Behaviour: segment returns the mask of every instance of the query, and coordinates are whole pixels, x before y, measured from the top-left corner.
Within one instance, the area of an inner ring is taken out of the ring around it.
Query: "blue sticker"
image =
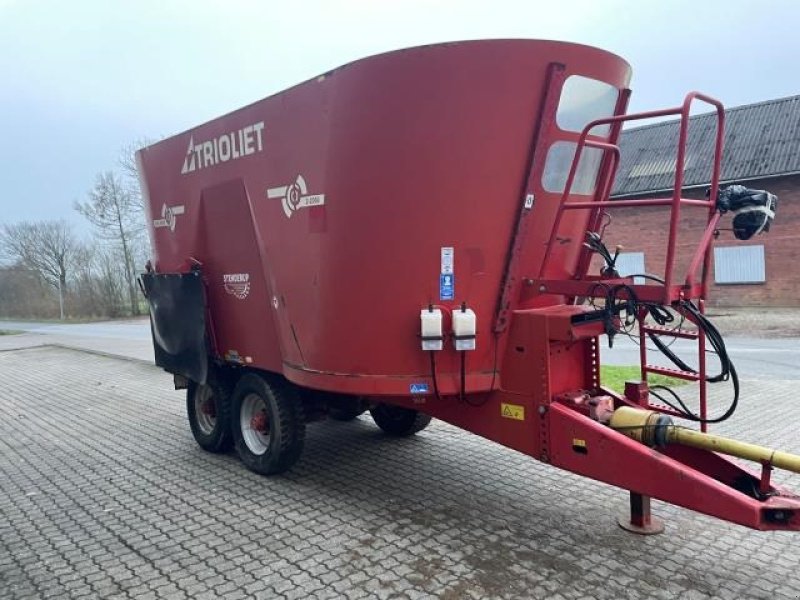
[[[410,394],[425,394],[429,393],[429,387],[427,383],[410,383]]]
[[[440,300],[454,300],[454,274],[450,273],[442,273],[440,276]]]

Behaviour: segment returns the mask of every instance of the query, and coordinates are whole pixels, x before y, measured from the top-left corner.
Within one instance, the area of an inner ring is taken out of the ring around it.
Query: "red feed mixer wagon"
[[[232,443],[247,468],[268,475],[289,469],[301,454],[306,423],[327,417],[346,421],[369,409],[377,425],[391,435],[408,435],[422,430],[433,416],[552,465],[630,490],[631,512],[620,524],[643,533],[658,531],[661,524],[649,514],[652,497],[759,530],[800,530],[800,496],[770,483],[772,468],[800,471],[800,457],[706,433],[707,425],[730,417],[738,399],[739,383],[720,334],[703,313],[712,244],[724,220],[732,219],[735,236],[743,240],[768,229],[778,202],[770,193],[735,186],[719,190],[724,111],[718,100],[693,92],[676,108],[626,116],[630,66],[606,51],[575,44],[532,40],[493,40],[441,44],[392,52],[354,62],[140,151],[137,155],[149,216],[153,256],[140,280],[150,308],[156,363],[174,375],[176,388],[186,388],[189,421],[196,441],[207,451],[225,451]],[[619,162],[618,138],[624,122],[672,115],[680,117],[674,191],[665,198],[610,201],[609,196]],[[622,277],[601,235],[609,214],[640,206],[658,207],[657,225],[665,231],[665,263],[658,273]],[[690,109],[697,103],[709,103],[719,117],[707,199],[681,197]],[[642,381],[627,383],[624,396],[604,388],[600,379],[600,344],[620,333],[641,342]],[[734,401],[724,414],[707,416],[706,386],[719,380],[732,385]],[[690,402],[671,389],[647,385],[647,374],[655,372],[693,381],[700,396]],[[687,363],[668,346],[675,337],[694,339],[700,352]],[[690,239],[680,224],[689,217],[706,224],[700,239]],[[647,343],[666,354],[674,369],[650,365]],[[684,266],[675,254],[678,244],[696,249]],[[752,472],[722,455],[754,460]]]

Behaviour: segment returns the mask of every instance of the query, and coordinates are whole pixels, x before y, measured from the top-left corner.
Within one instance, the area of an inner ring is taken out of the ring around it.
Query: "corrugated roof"
[[[725,182],[782,175],[800,172],[800,95],[727,109],[725,123],[725,140],[721,179]],[[613,196],[619,196],[671,190],[673,185],[678,128],[678,119],[647,126],[624,130],[620,138],[621,160],[613,192]],[[716,123],[715,112],[690,117],[690,123],[685,175],[685,187],[705,185],[710,181]]]

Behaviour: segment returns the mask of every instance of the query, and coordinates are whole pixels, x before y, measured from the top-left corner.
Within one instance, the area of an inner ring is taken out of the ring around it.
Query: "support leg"
[[[618,524],[624,529],[631,532],[643,535],[650,535],[664,532],[664,521],[651,515],[651,500],[649,496],[645,496],[634,492],[630,492],[630,515],[626,514],[618,518]]]

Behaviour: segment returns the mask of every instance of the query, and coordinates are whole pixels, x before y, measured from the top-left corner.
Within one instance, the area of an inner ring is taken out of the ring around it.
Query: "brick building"
[[[722,185],[739,183],[751,188],[767,190],[779,196],[777,216],[769,232],[742,243],[733,236],[730,216],[723,217],[714,251],[710,304],[717,306],[800,306],[800,95],[733,108],[726,111],[725,142],[722,170]],[[622,157],[612,198],[670,197],[673,187],[678,121],[669,121],[623,131],[620,142]],[[605,237],[609,248],[621,243],[625,248],[619,264],[624,275],[638,272],[663,273],[669,213],[665,208],[612,209]],[[692,116],[686,160],[684,197],[704,198],[709,183],[716,123],[715,114]],[[704,228],[707,215],[705,208],[683,207],[676,273],[685,273],[689,258]]]

